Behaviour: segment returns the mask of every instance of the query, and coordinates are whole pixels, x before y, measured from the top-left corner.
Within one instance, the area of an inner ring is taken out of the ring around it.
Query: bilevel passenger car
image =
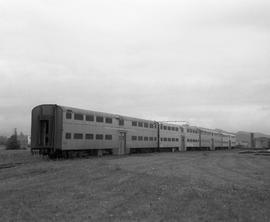
[[[166,123],[100,112],[49,104],[36,106],[32,111],[31,140],[31,150],[34,154],[36,150],[40,154],[52,156],[62,156],[67,157],[72,156],[79,151],[83,151],[92,154],[102,154],[106,153],[119,155],[140,152],[161,151],[166,150],[175,151],[198,150],[202,148],[214,150],[221,146],[231,148],[235,142],[233,142],[234,135],[228,133],[226,134],[212,130],[202,130],[202,128],[184,125],[185,126]]]

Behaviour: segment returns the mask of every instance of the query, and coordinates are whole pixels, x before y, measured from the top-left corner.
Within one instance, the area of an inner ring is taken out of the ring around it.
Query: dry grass
[[[234,151],[171,153],[136,155],[121,157],[110,157],[54,161],[31,156],[28,151],[0,151],[0,164],[10,164],[10,167],[0,168],[0,221],[266,221],[270,221],[270,214],[269,210],[270,202],[270,158],[266,156],[256,156],[252,154],[241,155]]]

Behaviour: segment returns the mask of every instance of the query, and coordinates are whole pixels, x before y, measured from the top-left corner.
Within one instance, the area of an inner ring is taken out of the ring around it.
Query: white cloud
[[[235,0],[221,1],[213,0],[201,1],[197,0],[181,1],[152,1],[148,0],[130,1],[64,1],[11,1],[0,2],[0,102],[0,132],[10,132],[10,128],[18,127],[29,133],[30,125],[30,112],[32,107],[40,103],[55,103],[154,119],[188,120],[194,124],[234,131],[238,129],[244,130],[261,131],[270,133],[269,127],[265,118],[269,116],[269,109],[265,109],[270,102],[269,96],[270,90],[269,62],[270,50],[270,33],[268,20],[270,12],[268,0],[253,1]]]

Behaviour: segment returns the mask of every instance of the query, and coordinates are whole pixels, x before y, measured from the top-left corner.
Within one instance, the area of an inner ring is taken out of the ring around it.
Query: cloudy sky
[[[0,134],[10,134],[15,126],[24,133],[30,133],[31,109],[38,104],[53,103],[156,120],[187,120],[190,124],[213,128],[222,128],[229,131],[243,130],[270,133],[270,0],[262,0],[131,0],[66,1],[54,0],[0,0]]]

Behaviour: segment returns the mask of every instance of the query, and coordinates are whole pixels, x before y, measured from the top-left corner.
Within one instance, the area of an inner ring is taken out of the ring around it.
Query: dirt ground
[[[251,154],[240,154],[236,151],[226,151],[171,153],[161,153],[134,155],[120,157],[114,156],[94,158],[53,161],[30,155],[29,151],[10,151],[0,150],[0,221],[136,221],[231,221],[266,221],[270,221],[270,156],[262,156]]]

